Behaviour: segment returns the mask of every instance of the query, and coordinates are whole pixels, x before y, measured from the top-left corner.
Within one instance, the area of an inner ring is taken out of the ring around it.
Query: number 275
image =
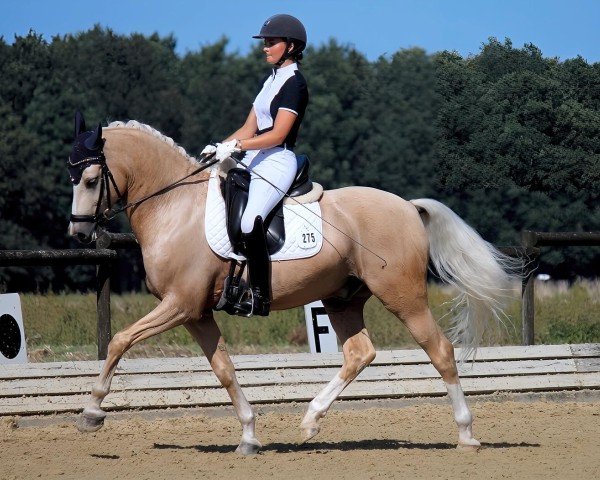
[[[314,233],[302,233],[303,243],[312,243],[316,242],[315,235]]]

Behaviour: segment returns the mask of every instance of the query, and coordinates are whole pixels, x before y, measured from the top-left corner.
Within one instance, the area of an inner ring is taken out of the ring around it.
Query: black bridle
[[[117,195],[117,202],[122,196],[112,174],[109,169],[103,152],[101,150],[97,156],[87,157],[74,163],[70,157],[67,163],[68,169],[77,169],[81,172],[90,166],[96,164],[101,165],[100,191],[94,215],[75,215],[71,213],[70,220],[73,223],[90,223],[101,224],[108,220],[106,213],[112,209],[112,204],[109,185],[109,181],[113,186]],[[100,212],[105,188],[108,208],[105,212]],[[75,183],[73,176],[72,178],[73,183]]]
[[[101,165],[101,173],[99,197],[94,215],[75,215],[71,213],[70,217],[70,221],[74,223],[94,223],[97,225],[102,225],[108,221],[112,220],[117,214],[130,208],[138,205],[175,187],[188,178],[195,175],[217,163],[219,161],[215,159],[209,161],[210,158],[214,157],[214,153],[206,155],[201,163],[201,167],[194,170],[194,171],[169,185],[147,196],[118,208],[114,208],[111,198],[109,181],[113,187],[117,195],[117,202],[122,200],[122,195],[106,162],[102,149],[97,156],[87,157],[81,160],[74,162],[69,158],[67,165],[69,169],[77,169],[81,172],[90,166],[96,164]],[[105,189],[106,191],[107,209],[101,212],[101,207]],[[76,183],[72,175],[72,182]]]

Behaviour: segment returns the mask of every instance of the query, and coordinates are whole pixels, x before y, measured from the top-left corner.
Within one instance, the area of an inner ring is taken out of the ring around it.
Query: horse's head
[[[103,209],[106,202],[104,193],[109,187],[106,183],[107,166],[103,151],[102,129],[100,123],[96,129],[87,132],[84,119],[81,113],[77,112],[75,118],[75,137],[67,164],[68,169],[73,188],[73,200],[69,228],[69,233],[83,243],[89,243],[94,239],[97,225],[101,222]]]

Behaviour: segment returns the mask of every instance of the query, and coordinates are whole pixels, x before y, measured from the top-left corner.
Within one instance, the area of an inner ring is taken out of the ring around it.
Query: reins
[[[216,154],[212,153],[205,156],[201,166],[185,176],[157,191],[133,202],[128,203],[125,205],[116,209],[110,208],[110,194],[107,195],[108,198],[109,208],[103,212],[103,219],[106,221],[112,220],[116,215],[128,209],[136,206],[152,198],[162,194],[179,185],[185,180],[205,170],[218,162],[216,159],[207,162],[206,160],[214,156]],[[110,175],[118,195],[118,199],[120,200],[121,196],[111,175]]]

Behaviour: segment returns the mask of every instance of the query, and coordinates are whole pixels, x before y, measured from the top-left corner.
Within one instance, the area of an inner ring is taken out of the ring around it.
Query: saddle
[[[231,260],[229,272],[225,280],[224,291],[214,310],[223,310],[232,315],[250,316],[254,314],[255,303],[251,297],[249,301],[244,296],[253,291],[257,283],[266,301],[265,306],[259,303],[258,315],[268,315],[269,307],[270,277],[267,257],[266,264],[267,272],[257,272],[257,264],[250,268],[250,281],[253,285],[251,290],[245,288],[241,279],[247,262],[239,264],[237,260]],[[247,255],[248,242],[245,249],[241,229],[241,219],[247,204],[251,177],[250,171],[242,168],[232,168],[220,185],[222,194],[225,200],[227,232],[234,253]],[[266,248],[269,256],[278,252],[285,245],[285,230],[283,209],[284,199],[281,200],[263,222],[258,216],[257,219],[265,233]],[[309,177],[309,161],[307,155],[297,155],[298,166],[296,176],[290,188],[286,194],[291,197],[298,197],[312,191],[313,183]],[[249,262],[257,259],[249,258]],[[239,266],[237,274],[235,272]]]
[[[221,192],[225,200],[226,210],[227,231],[234,253],[241,254],[241,219],[247,204],[251,176],[248,170],[241,168],[232,168],[227,174],[226,179],[221,179]],[[264,221],[264,227],[269,255],[277,253],[283,246],[285,242],[285,234],[283,208],[284,200],[281,200],[273,209]],[[296,176],[290,188],[286,194],[290,197],[298,197],[311,191],[314,183],[310,180],[309,173],[310,162],[306,155],[296,155],[298,167]]]

